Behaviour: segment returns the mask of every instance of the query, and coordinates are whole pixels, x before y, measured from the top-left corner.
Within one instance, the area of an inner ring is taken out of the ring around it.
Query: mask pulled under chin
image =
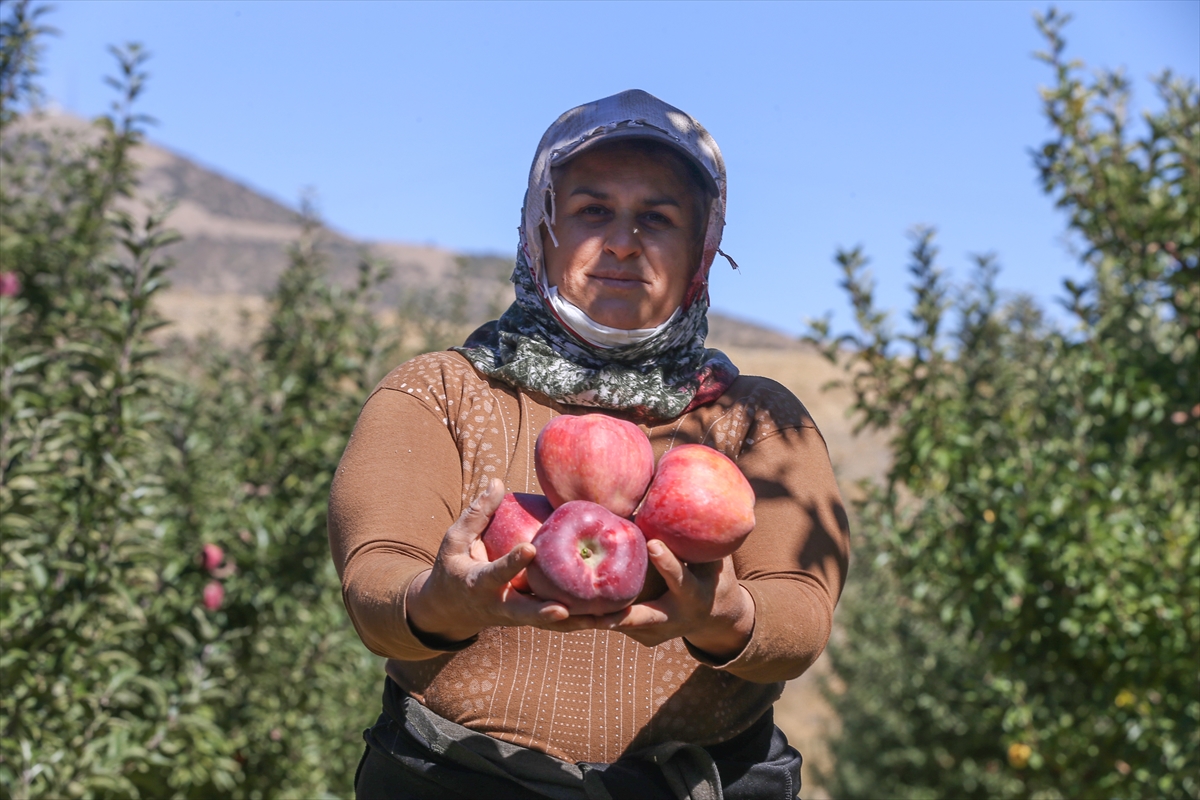
[[[630,330],[611,327],[596,322],[581,309],[559,294],[557,287],[546,286],[543,277],[543,285],[553,311],[572,332],[593,346],[605,349],[640,343],[654,336],[669,326],[681,313],[677,307],[668,319],[656,327]]]

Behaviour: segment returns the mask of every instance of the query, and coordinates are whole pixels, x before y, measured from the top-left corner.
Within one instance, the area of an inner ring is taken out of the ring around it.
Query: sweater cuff
[[[402,661],[418,661],[430,659],[446,653],[460,651],[474,643],[475,637],[459,642],[448,642],[419,633],[409,624],[407,612],[407,596],[409,587],[418,575],[430,568],[427,564],[406,564],[398,570],[392,567],[390,575],[376,575],[374,584],[395,587],[383,596],[368,594],[361,595],[348,586],[344,591],[344,600],[352,622],[362,641],[375,655]]]
[[[411,637],[434,655],[453,652],[458,652],[467,648],[478,640],[478,633],[462,641],[450,641],[422,632],[412,626],[407,610],[407,597],[409,588],[414,579],[427,570],[420,570],[405,581],[401,602],[402,618],[404,627]]]
[[[822,652],[829,635],[829,619],[796,620],[794,616],[773,614],[772,608],[784,608],[786,603],[772,603],[772,594],[794,593],[795,587],[772,586],[772,582],[741,582],[755,603],[755,624],[749,641],[740,653],[725,662],[716,662],[711,656],[683,641],[692,657],[704,665],[727,672],[745,680],[756,683],[774,683],[794,679],[808,669]]]

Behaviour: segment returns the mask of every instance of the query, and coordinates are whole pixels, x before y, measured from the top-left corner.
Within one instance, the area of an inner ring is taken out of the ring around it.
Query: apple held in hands
[[[490,522],[482,537],[489,560],[495,560],[506,555],[518,544],[532,541],[537,531],[554,510],[545,496],[536,494],[508,492],[504,497],[494,513]]]
[[[561,602],[574,615],[598,615],[610,613],[629,606],[641,591],[646,574],[648,557],[645,540],[640,530],[631,522],[592,502],[578,500],[567,502],[557,508],[542,526],[532,541],[538,552],[526,570],[529,584],[539,598]]]
[[[510,492],[506,494],[494,513],[488,527],[482,537],[488,559],[494,561],[508,554],[518,544],[532,541],[538,530],[554,510],[547,499],[542,495]],[[526,578],[526,571],[522,570],[510,582],[516,590],[527,593],[531,591]]]
[[[704,445],[690,444],[672,448],[660,458],[657,471],[635,521],[647,539],[659,539],[681,560],[692,563],[718,561],[736,550],[755,526],[754,506],[755,498],[752,487],[733,461],[721,453]]]
[[[549,422],[539,434],[535,447],[535,468],[542,490],[555,508],[573,500],[586,500],[599,504],[618,516],[629,517],[638,506],[654,474],[654,457],[652,447],[646,434],[634,424],[602,414],[561,415]]]

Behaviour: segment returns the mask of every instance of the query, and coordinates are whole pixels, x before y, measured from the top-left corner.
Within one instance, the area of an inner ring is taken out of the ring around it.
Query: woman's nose
[[[641,252],[640,232],[636,221],[618,219],[613,221],[605,241],[605,250],[620,261],[636,256]]]

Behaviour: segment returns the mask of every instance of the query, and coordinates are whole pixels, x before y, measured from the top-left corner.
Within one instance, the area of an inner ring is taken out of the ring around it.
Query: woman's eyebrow
[[[569,196],[585,195],[600,200],[609,200],[610,196],[608,193],[585,186],[581,186],[574,189]],[[642,204],[646,206],[661,206],[666,205],[681,208],[680,202],[674,198],[669,196],[655,198],[648,198],[642,201]]]

